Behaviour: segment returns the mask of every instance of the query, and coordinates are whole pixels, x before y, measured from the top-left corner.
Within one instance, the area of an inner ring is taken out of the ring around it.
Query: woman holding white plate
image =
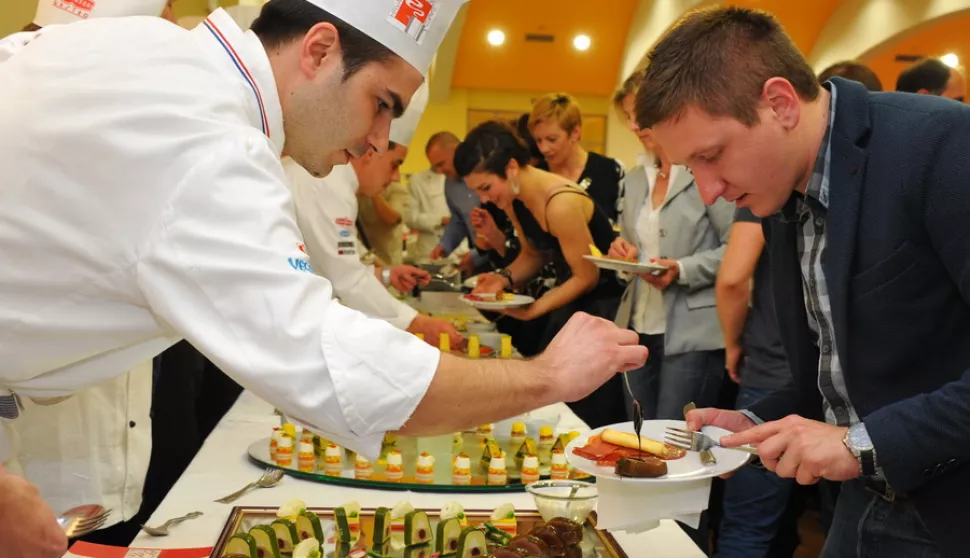
[[[716,275],[725,248],[735,209],[734,205],[721,199],[711,206],[704,205],[690,170],[680,165],[672,165],[662,147],[654,141],[649,130],[638,128],[634,115],[634,100],[639,72],[626,80],[614,97],[615,107],[626,115],[630,127],[646,149],[639,159],[641,164],[627,172],[622,183],[618,220],[622,235],[614,241],[609,252],[611,258],[629,258],[662,266],[667,270],[658,274],[643,273],[631,279],[623,296],[616,318],[617,325],[634,329],[640,334],[641,344],[649,348],[651,357],[643,368],[629,373],[631,386],[643,408],[645,419],[683,419],[683,405],[693,401],[701,408],[716,404],[724,372],[724,342],[716,312],[714,287]]]
[[[583,257],[589,254],[591,244],[606,252],[615,235],[609,220],[587,193],[565,178],[531,166],[529,148],[509,124],[490,120],[473,129],[455,151],[455,169],[483,203],[491,202],[503,210],[513,224],[521,245],[520,253],[510,265],[500,271],[481,276],[473,293],[498,293],[528,284],[548,262],[555,268],[555,286],[528,306],[501,310],[505,315],[527,322],[547,317],[538,349],[543,349],[574,313],[581,311],[609,319],[615,315],[622,288],[612,271],[601,271]],[[592,428],[624,421],[621,377],[616,376],[591,395],[569,406]]]

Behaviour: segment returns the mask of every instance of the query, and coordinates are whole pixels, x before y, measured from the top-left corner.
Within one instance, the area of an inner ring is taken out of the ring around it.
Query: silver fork
[[[673,446],[690,451],[699,452],[709,450],[714,447],[723,447],[720,443],[705,434],[675,427],[667,427],[666,432],[665,442]],[[748,446],[724,448],[741,451],[754,455],[758,455],[758,449]]]
[[[716,457],[713,454],[709,449],[700,452],[700,459],[703,464],[716,465],[717,463]],[[685,419],[685,427],[686,425],[687,416],[689,412],[696,409],[696,405],[692,402],[690,402],[684,407],[683,412]]]
[[[146,525],[142,525],[142,530],[152,536],[160,537],[169,535],[169,528],[187,520],[196,518],[204,514],[198,511],[195,511],[183,516],[171,519],[168,520],[158,527],[151,527]]]
[[[283,476],[283,469],[267,468],[256,482],[250,483],[243,488],[231,494],[214,501],[226,504],[231,503],[243,496],[245,493],[254,488],[270,488],[276,486],[281,480]]]
[[[62,516],[57,518],[58,524],[64,531],[67,538],[72,539],[86,535],[100,528],[107,520],[112,510],[108,509],[94,516],[70,517],[66,517]]]

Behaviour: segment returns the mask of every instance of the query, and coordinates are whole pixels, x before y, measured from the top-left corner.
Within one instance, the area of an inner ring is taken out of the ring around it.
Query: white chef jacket
[[[408,252],[414,262],[428,257],[431,252],[438,244],[444,229],[442,222],[443,218],[450,216],[450,210],[447,204],[444,188],[445,182],[445,176],[429,169],[412,175],[409,182],[410,199],[403,216],[403,220],[408,227],[418,231],[417,240]]]
[[[44,29],[31,32],[22,32],[11,34],[0,39],[0,63],[5,61],[28,45],[31,41],[39,35]]]
[[[80,391],[70,398],[51,406],[38,405],[25,397],[22,416],[11,424],[16,455],[8,465],[11,471],[20,473],[37,486],[41,496],[52,509],[59,513],[83,504],[99,504],[114,511],[102,529],[130,519],[138,512],[142,501],[142,492],[151,456],[152,434],[150,414],[152,391],[152,364],[148,361],[130,372]]]
[[[56,513],[84,504],[98,504],[114,511],[101,528],[106,528],[131,518],[139,511],[152,448],[150,408],[152,393],[152,374],[150,361],[130,372],[78,392],[68,399],[53,405],[39,405],[28,398],[23,399],[24,410],[17,421],[0,421],[0,445],[0,460],[9,471],[22,475],[37,486],[41,496]],[[17,33],[0,39],[0,63],[4,62],[42,34],[42,31]]]
[[[314,272],[330,280],[335,295],[342,303],[371,317],[385,320],[400,329],[407,329],[418,314],[415,310],[392,296],[376,276],[374,268],[361,262],[357,239],[356,222],[358,211],[357,192],[359,184],[355,169],[349,164],[336,167],[326,178],[316,178],[287,156],[283,165],[292,190],[297,221],[304,238],[307,253]]]
[[[313,274],[304,253],[280,159],[283,142],[282,113],[271,66],[259,39],[251,32],[244,33],[223,10],[218,10],[192,32],[153,17],[91,20],[51,29],[0,69],[0,226],[0,387],[31,397],[61,396],[117,376],[184,338],[245,387],[336,442],[369,456],[377,455],[384,432],[400,428],[411,415],[432,381],[441,354],[434,348],[382,321],[372,320],[333,301],[330,282]]]

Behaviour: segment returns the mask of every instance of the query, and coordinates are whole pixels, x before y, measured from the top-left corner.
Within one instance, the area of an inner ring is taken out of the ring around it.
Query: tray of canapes
[[[595,513],[591,513],[581,524],[563,516],[545,520],[536,512],[516,511],[509,503],[492,510],[465,510],[458,502],[449,502],[440,510],[416,509],[404,500],[391,508],[362,509],[355,501],[336,508],[309,507],[297,499],[280,507],[235,507],[212,551],[212,558],[488,558],[521,558],[528,555],[537,558],[623,558],[627,556],[608,532],[597,530]]]
[[[523,491],[526,484],[543,479],[589,479],[590,475],[571,468],[564,448],[579,435],[578,431],[554,436],[552,424],[517,421],[510,424],[508,433],[497,433],[493,425],[485,425],[474,432],[456,433],[450,436],[429,438],[386,435],[378,461],[372,462],[362,455],[355,454],[317,435],[289,424],[274,429],[272,436],[254,442],[248,449],[249,459],[261,466],[278,468],[295,477],[324,483],[392,490],[408,490],[424,492],[508,492]],[[538,438],[528,435],[537,432]]]

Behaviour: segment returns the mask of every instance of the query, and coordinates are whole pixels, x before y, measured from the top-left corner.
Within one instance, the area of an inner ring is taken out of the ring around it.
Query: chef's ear
[[[322,72],[335,71],[339,69],[341,61],[341,47],[338,31],[334,25],[328,22],[322,22],[311,27],[304,36],[300,50],[300,69],[312,80]]]

